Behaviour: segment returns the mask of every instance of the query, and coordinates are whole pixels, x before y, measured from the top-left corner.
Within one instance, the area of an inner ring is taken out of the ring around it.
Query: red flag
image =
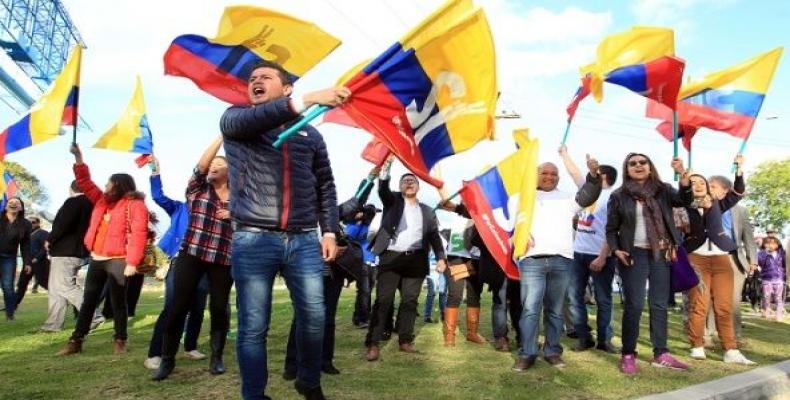
[[[680,90],[685,62],[681,59],[669,56],[665,56],[646,63],[627,66],[615,70],[607,74],[605,81],[625,87],[648,98],[665,105],[671,109],[675,109],[677,102],[677,97]]]
[[[153,158],[151,154],[142,154],[134,160],[135,164],[139,167],[137,168],[142,168],[153,160]]]
[[[567,121],[570,122],[574,117],[578,107],[581,101],[591,93],[590,84],[591,78],[590,74],[586,74],[581,80],[581,85],[575,94],[573,99],[566,109],[568,116]]]
[[[387,146],[375,139],[372,139],[366,146],[361,155],[362,158],[378,167],[382,166],[391,153]]]

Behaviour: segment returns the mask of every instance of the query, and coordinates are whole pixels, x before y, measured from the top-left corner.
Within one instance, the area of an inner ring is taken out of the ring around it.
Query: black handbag
[[[363,252],[360,244],[344,235],[339,235],[337,239],[337,244],[339,248],[345,248],[341,255],[332,262],[339,267],[354,280],[361,280],[364,276],[364,267]]]

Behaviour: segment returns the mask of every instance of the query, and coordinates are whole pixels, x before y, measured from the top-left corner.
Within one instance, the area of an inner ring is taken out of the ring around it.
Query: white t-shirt
[[[606,241],[606,228],[608,205],[608,201],[612,191],[610,187],[602,190],[600,197],[593,205],[581,211],[578,221],[576,234],[573,248],[574,252],[591,255],[598,255]]]
[[[556,190],[549,192],[538,190],[536,198],[531,234],[535,245],[527,252],[526,256],[549,255],[559,255],[571,259],[573,258],[573,228],[572,221],[575,214],[581,210],[572,194]]]
[[[423,231],[422,211],[419,202],[412,203],[405,201],[403,213],[396,231],[396,236],[388,248],[388,250],[402,252],[419,249],[422,247]]]
[[[469,249],[464,248],[464,233],[468,225],[469,220],[464,218],[455,218],[455,219],[451,227],[449,239],[446,246],[446,254],[449,256],[453,256],[478,259],[480,255],[480,250],[473,246]]]
[[[730,254],[722,250],[712,242],[708,239],[706,239],[705,243],[694,251],[692,252],[697,255],[706,256],[725,255]],[[703,216],[703,209],[699,207],[698,212]]]
[[[634,247],[646,249],[650,249],[650,244],[647,236],[645,218],[644,220],[643,207],[642,202],[636,200],[635,219]]]

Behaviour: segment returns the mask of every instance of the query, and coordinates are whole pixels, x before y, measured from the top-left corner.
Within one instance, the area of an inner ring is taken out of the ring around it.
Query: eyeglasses
[[[644,159],[640,160],[634,160],[628,161],[628,166],[631,167],[636,167],[637,165],[642,166],[647,165],[648,163],[648,161]]]
[[[418,181],[414,179],[403,179],[402,181],[401,179],[401,184],[411,184],[418,183]]]

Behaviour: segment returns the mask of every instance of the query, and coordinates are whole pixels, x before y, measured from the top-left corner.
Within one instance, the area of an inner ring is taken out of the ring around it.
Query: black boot
[[[326,400],[326,399],[322,391],[321,386],[319,386],[312,388],[308,388],[301,383],[298,379],[294,384],[296,390],[300,394],[307,400]]]
[[[227,331],[213,331],[210,336],[210,346],[211,350],[210,365],[209,370],[212,375],[224,374],[226,371],[222,357],[226,341]]]
[[[158,369],[152,376],[152,380],[161,381],[167,378],[171,374],[174,369],[175,365],[175,357],[163,355],[161,359],[160,365]]]

